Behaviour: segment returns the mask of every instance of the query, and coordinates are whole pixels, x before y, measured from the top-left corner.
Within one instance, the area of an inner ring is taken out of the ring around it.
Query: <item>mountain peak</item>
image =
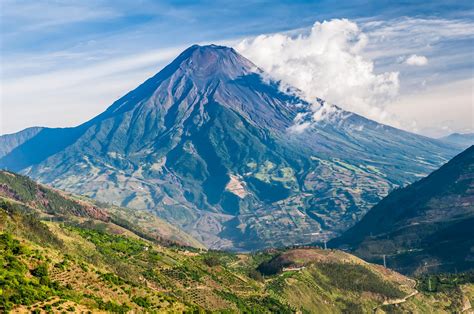
[[[215,76],[220,77],[225,76],[229,78],[233,78],[254,72],[257,67],[250,61],[236,52],[233,48],[211,44],[212,45],[194,45],[188,48],[175,59],[172,63],[178,63],[182,69],[185,69],[188,73],[193,74],[199,77],[204,77]]]
[[[220,58],[230,58],[234,55],[239,55],[234,49],[230,47],[217,45],[213,44],[207,45],[200,45],[196,44],[187,48],[181,55],[188,58],[195,58],[199,56],[209,58],[215,57]]]

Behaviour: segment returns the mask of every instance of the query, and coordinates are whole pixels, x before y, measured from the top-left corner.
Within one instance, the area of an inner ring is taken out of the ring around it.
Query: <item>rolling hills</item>
[[[436,311],[459,311],[467,299],[473,301],[473,287],[469,280],[448,290],[441,292],[419,290],[414,280],[377,265],[373,265],[342,251],[313,248],[274,249],[248,254],[238,254],[206,250],[184,246],[157,237],[138,226],[114,223],[113,214],[100,207],[85,205],[75,197],[38,185],[25,177],[8,172],[1,172],[2,184],[0,207],[0,312],[30,312],[34,311],[73,312],[83,311],[124,313],[129,312],[200,312],[204,311],[229,312],[283,313],[308,312],[334,313],[375,311],[381,313],[395,310]],[[271,274],[261,269],[270,264],[276,266]]]
[[[369,211],[361,221],[338,238],[329,243],[335,247],[342,247],[349,248],[357,255],[367,260],[380,263],[382,255],[386,255],[388,266],[401,272],[407,274],[466,271],[474,269],[474,146],[472,146],[426,177],[404,188],[398,189],[391,193]]]
[[[284,92],[252,63],[230,48],[214,45],[196,46],[187,49],[160,72],[115,102],[103,113],[79,126],[71,128],[46,128],[24,141],[9,141],[19,144],[0,159],[0,167],[25,174],[49,185],[119,206],[147,210],[189,233],[208,247],[238,250],[248,250],[310,242],[334,237],[353,225],[374,205],[392,189],[410,183],[434,170],[459,151],[459,147],[380,124],[317,99],[311,104],[288,92]]]

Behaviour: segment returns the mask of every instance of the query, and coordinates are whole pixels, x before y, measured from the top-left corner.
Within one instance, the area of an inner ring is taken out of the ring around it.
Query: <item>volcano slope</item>
[[[243,250],[308,242],[330,238],[341,233],[361,218],[368,209],[395,187],[408,184],[432,171],[453,156],[459,149],[445,143],[383,125],[328,104],[319,99],[310,104],[294,95],[284,92],[252,63],[230,48],[214,45],[196,46],[189,48],[157,74],[112,104],[106,111],[89,121],[74,128],[44,129],[10,151],[0,159],[0,167],[23,173],[52,186],[126,207],[148,210],[190,233],[209,247]]]

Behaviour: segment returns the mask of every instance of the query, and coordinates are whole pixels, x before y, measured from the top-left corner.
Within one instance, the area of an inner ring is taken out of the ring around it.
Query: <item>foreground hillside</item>
[[[38,185],[24,177],[3,172],[10,180],[3,180],[0,207],[0,311],[26,312],[36,310],[62,312],[92,311],[97,312],[127,312],[131,311],[152,312],[193,312],[204,310],[223,312],[291,313],[297,311],[331,313],[348,311],[352,312],[389,311],[398,308],[431,312],[436,310],[459,311],[472,297],[472,287],[466,279],[461,286],[438,291],[430,284],[430,292],[417,292],[425,289],[417,286],[414,280],[379,266],[370,264],[342,251],[311,248],[272,250],[251,254],[235,254],[184,247],[154,236],[148,230],[125,224],[120,225],[105,217],[108,213],[99,209],[74,205],[75,201],[45,187],[33,197],[25,200],[25,192]]]
[[[361,221],[339,238],[329,243],[336,247],[348,247],[353,250],[355,254],[367,260],[380,263],[384,254],[390,267],[406,274],[418,273],[451,272],[470,270],[474,268],[474,145],[467,149],[427,177],[409,186],[394,191],[373,208],[369,212]]]
[[[248,60],[231,48],[213,45],[195,46],[187,49],[161,71],[116,101],[104,112],[79,126],[71,128],[46,128],[32,132],[21,132],[3,139],[9,148],[0,153],[0,167],[25,174],[58,188],[124,207],[146,209],[191,234],[208,247],[243,251],[315,241],[313,233],[322,240],[336,236],[358,221],[364,214],[393,188],[410,183],[434,170],[461,150],[456,146],[386,126],[318,100],[311,104],[291,94],[284,93]]]

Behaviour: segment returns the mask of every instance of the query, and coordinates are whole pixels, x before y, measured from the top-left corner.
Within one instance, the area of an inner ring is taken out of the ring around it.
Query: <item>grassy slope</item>
[[[33,241],[25,239],[25,233],[18,232],[19,213],[3,219],[2,230],[14,234],[13,238],[20,239],[21,249],[1,247],[3,257],[12,255],[25,265],[20,273],[11,266],[12,262],[3,265],[0,279],[11,283],[4,271],[15,273],[25,281],[3,289],[3,306],[12,307],[16,310],[40,308],[58,310],[70,308],[122,312],[134,309],[144,311],[181,311],[203,309],[215,311],[247,312],[252,310],[258,312],[291,312],[298,309],[304,312],[342,312],[346,310],[365,312],[382,305],[384,301],[405,296],[413,291],[412,281],[401,275],[362,261],[342,252],[307,249],[311,256],[303,261],[296,259],[297,266],[305,265],[304,269],[280,273],[262,278],[255,270],[261,262],[275,257],[279,252],[238,255],[219,252],[201,252],[165,247],[144,240],[125,230],[120,234],[118,229],[108,230],[104,222],[87,223],[75,226],[54,222],[41,223],[45,228],[37,228],[36,234],[44,236],[35,236]],[[455,291],[447,293],[431,292],[417,296],[403,305],[408,309],[423,309],[427,311],[460,308],[462,295]],[[47,269],[47,278],[37,277],[35,270],[42,265]],[[15,295],[27,295],[27,298],[19,298]],[[434,299],[443,301],[435,304]],[[28,293],[32,288],[36,293]],[[30,230],[26,225],[23,230]],[[8,237],[3,233],[2,239]]]
[[[70,194],[44,186],[35,182],[24,176],[4,171],[0,171],[0,198],[7,198],[28,205],[42,216],[59,216],[63,219],[68,219],[72,216],[97,219],[104,221],[108,221],[126,228],[131,229],[137,233],[145,233],[154,238],[164,241],[169,241],[200,248],[204,248],[202,244],[186,233],[178,228],[173,226],[152,214],[142,210],[134,210],[113,206],[103,203],[96,202],[85,197]]]
[[[304,312],[367,312],[382,305],[384,301],[402,297],[413,292],[414,281],[380,266],[369,264],[347,253],[333,250],[307,249],[274,250],[250,254],[234,254],[185,248],[154,240],[145,232],[142,236],[107,219],[100,220],[89,216],[46,216],[29,205],[4,197],[0,204],[0,311],[12,309],[19,312],[29,310],[126,312],[131,310],[144,311],[172,311],[177,312],[203,310],[239,312],[293,312],[297,310]],[[448,291],[430,291],[417,295],[402,305],[409,309],[422,309],[426,311],[460,308],[462,295],[458,290]],[[256,269],[275,260],[280,262],[275,274],[263,276]],[[463,287],[468,293],[472,287],[468,284]],[[291,270],[281,272],[283,265]],[[435,303],[433,299],[441,299],[443,303]],[[299,271],[290,269],[299,266]]]

